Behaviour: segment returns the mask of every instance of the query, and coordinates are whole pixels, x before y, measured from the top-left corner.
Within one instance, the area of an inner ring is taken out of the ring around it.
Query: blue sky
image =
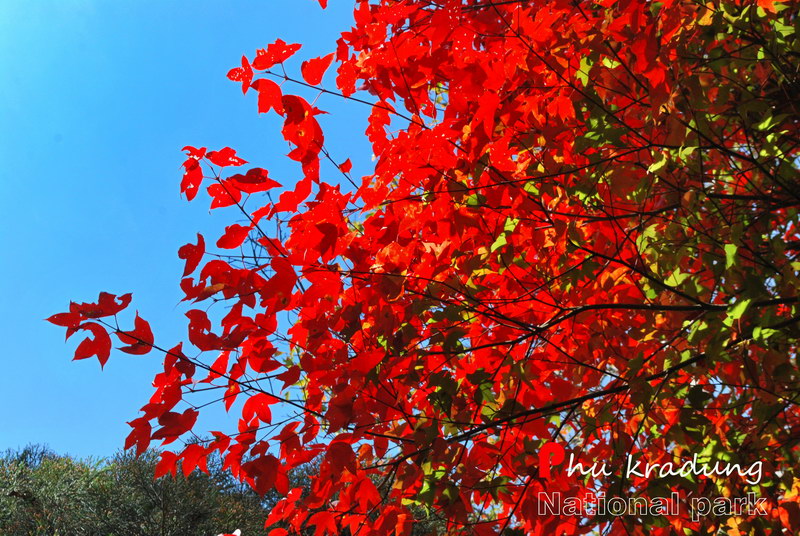
[[[226,79],[227,70],[277,38],[305,44],[288,68],[298,73],[300,61],[334,50],[336,37],[351,24],[352,2],[334,0],[325,12],[314,0],[276,1],[178,1],[4,0],[0,5],[0,248],[0,339],[4,342],[0,380],[0,450],[43,442],[60,452],[81,456],[105,456],[120,448],[129,429],[126,424],[151,395],[150,381],[162,363],[160,355],[134,356],[114,353],[102,373],[96,360],[70,361],[78,337],[64,345],[63,330],[41,320],[67,308],[69,300],[94,300],[99,291],[134,292],[134,306],[151,322],[158,342],[168,347],[184,338],[185,328],[178,284],[183,267],[176,249],[203,231],[211,243],[235,214],[209,214],[206,200],[189,204],[179,194],[183,145],[233,147],[252,164],[269,168],[271,176],[286,186],[299,179],[299,167],[285,158],[288,148],[279,135],[280,123],[275,114],[258,116],[253,93],[243,97],[239,85]],[[339,162],[351,156],[357,172],[369,163],[369,149],[362,137],[367,109],[328,96],[317,104],[332,114],[322,119],[329,147]],[[207,426],[227,428],[224,414],[213,414]]]

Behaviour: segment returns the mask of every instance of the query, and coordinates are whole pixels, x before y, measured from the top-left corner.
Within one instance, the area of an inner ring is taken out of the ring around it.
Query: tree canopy
[[[798,127],[800,55],[798,4],[790,1],[498,0],[358,0],[352,28],[342,32],[333,53],[303,60],[301,45],[277,40],[243,59],[228,75],[256,100],[259,113],[278,114],[300,178],[273,179],[266,168],[252,167],[233,148],[187,148],[181,190],[191,202],[204,189],[212,209],[229,210],[231,223],[219,238],[202,237],[180,248],[189,345],[156,342],[146,320],[125,316],[132,296],[101,293],[95,303],[76,303],[49,319],[72,334],[88,331],[74,357],[108,360],[114,336],[128,354],[163,353],[165,370],[154,378],[155,393],[132,424],[127,446],[143,452],[153,440],[169,444],[188,437],[199,415],[201,386],[238,415],[238,428],[163,454],[158,474],[200,466],[212,452],[222,455],[227,470],[262,494],[274,489],[283,497],[269,515],[272,536],[309,530],[324,534],[409,535],[420,507],[445,517],[450,534],[710,534],[781,534],[800,530],[798,451],[800,432],[797,348],[800,290]],[[364,155],[333,155],[326,147],[319,108],[305,97],[310,90],[370,107],[366,133],[374,154],[368,175],[355,178],[351,161]],[[656,514],[542,515],[540,492],[580,497],[678,497],[677,510]],[[678,466],[692,460],[763,468],[757,479],[739,475],[627,474],[627,460]],[[763,512],[744,514],[716,511],[694,516],[691,499],[745,496],[749,492],[764,500]],[[306,495],[288,484],[289,471],[321,455],[322,461]],[[605,461],[611,473],[582,477],[556,465],[559,452],[589,465]]]
[[[274,492],[264,499],[223,471],[218,457],[210,459],[208,475],[197,472],[154,481],[154,472],[158,457],[158,452],[148,451],[137,458],[131,453],[119,453],[105,460],[77,459],[55,453],[44,447],[33,445],[20,450],[7,452],[0,456],[0,534],[12,536],[212,536],[223,530],[241,529],[245,535],[257,533],[263,526],[263,519],[277,499]],[[293,475],[293,481],[299,485],[304,484],[303,479]]]

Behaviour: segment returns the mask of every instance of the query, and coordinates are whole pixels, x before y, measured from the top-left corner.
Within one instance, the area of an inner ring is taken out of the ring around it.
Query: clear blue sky
[[[117,293],[133,291],[135,306],[152,325],[158,342],[170,346],[185,336],[178,284],[182,268],[175,252],[199,231],[213,236],[236,216],[209,214],[206,200],[190,204],[179,197],[181,146],[233,147],[254,165],[266,166],[277,181],[289,186],[299,178],[299,168],[283,156],[289,151],[280,136],[277,116],[258,116],[253,93],[243,97],[238,84],[226,80],[227,70],[277,38],[305,44],[290,66],[298,73],[300,61],[332,51],[339,32],[351,26],[352,1],[334,0],[325,12],[315,0],[210,1],[4,0],[0,4],[0,276],[0,338],[2,342],[0,385],[0,449],[44,442],[63,454],[104,456],[120,448],[129,429],[125,422],[135,417],[151,393],[150,381],[162,363],[160,355],[132,356],[115,353],[102,373],[96,360],[69,361],[79,336],[65,346],[62,330],[41,320],[66,308],[70,300],[93,300],[101,290]],[[330,98],[317,103],[333,115],[323,120],[329,147],[340,162],[350,156],[358,169],[369,162],[369,150],[362,138],[366,109]],[[223,428],[225,415],[215,415],[207,425]]]

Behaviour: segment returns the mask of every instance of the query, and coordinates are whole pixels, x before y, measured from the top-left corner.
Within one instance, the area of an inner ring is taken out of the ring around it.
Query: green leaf
[[[651,164],[648,168],[648,172],[652,173],[656,173],[667,165],[668,161],[666,155],[662,154],[659,159]]]
[[[665,280],[665,284],[666,284],[672,287],[677,287],[687,279],[691,274],[681,272],[678,268]]]
[[[738,248],[735,244],[729,243],[724,246],[726,257],[726,269],[730,269],[732,267],[736,264],[736,256]]]
[[[750,304],[752,300],[748,298],[736,302],[736,304],[729,310],[728,317],[733,320],[737,320],[741,318],[747,309]]]
[[[678,153],[679,156],[681,160],[687,160],[690,155],[698,148],[694,146],[689,146],[687,147],[681,147]]]
[[[589,86],[589,73],[593,64],[593,62],[587,57],[583,57],[580,62],[579,70],[576,74],[576,78],[582,82],[584,86]]]
[[[510,218],[510,217],[506,219],[504,226],[504,231],[509,233],[514,231],[516,227],[519,222],[519,218]]]
[[[705,406],[705,402],[711,399],[711,395],[709,395],[701,386],[697,385],[691,388],[688,394],[688,399],[692,407],[696,409],[701,409]]]
[[[493,243],[490,249],[491,252],[493,252],[505,245],[507,244],[507,241],[505,233],[499,235]]]
[[[786,114],[776,116],[772,116],[771,112],[767,112],[765,119],[760,122],[756,127],[760,131],[765,131],[770,130],[783,121],[788,117]]]
[[[479,193],[475,193],[467,197],[466,202],[467,205],[473,207],[481,206],[486,200],[485,196]]]

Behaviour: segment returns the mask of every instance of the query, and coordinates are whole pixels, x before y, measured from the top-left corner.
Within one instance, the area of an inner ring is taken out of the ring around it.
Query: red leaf
[[[757,5],[762,8],[767,12],[776,13],[777,11],[774,5],[775,0],[758,0]]]
[[[59,326],[71,328],[77,328],[81,321],[81,315],[74,313],[59,313],[51,316],[45,320],[49,322]]]
[[[212,184],[208,187],[208,193],[212,198],[212,202],[209,208],[213,209],[235,205],[241,201],[241,195],[240,191],[231,187],[228,179],[219,183],[219,182]]]
[[[188,328],[189,341],[203,351],[207,350],[218,349],[218,337],[214,334],[210,332],[211,324],[205,312],[200,310],[190,310],[185,314],[190,321]]]
[[[130,332],[117,332],[117,335],[121,342],[128,345],[118,349],[126,353],[137,355],[144,355],[151,351],[154,343],[154,338],[149,323],[140,317],[137,311],[134,321],[134,330]]]
[[[205,242],[203,236],[199,233],[197,234],[198,240],[196,245],[190,243],[185,245],[180,248],[178,254],[179,258],[186,261],[183,274],[184,277],[192,273],[200,263],[205,252]]]
[[[235,402],[239,393],[241,392],[241,386],[237,383],[231,383],[225,392],[224,399],[224,404],[226,412],[229,411]]]
[[[207,154],[207,159],[216,165],[221,167],[234,166],[240,166],[247,163],[247,161],[237,156],[235,150],[229,147],[225,147],[217,151],[212,151]]]
[[[243,192],[249,194],[260,192],[267,191],[275,187],[281,187],[281,184],[269,178],[267,170],[259,168],[252,168],[244,175],[239,174],[231,176],[228,180],[234,187]]]
[[[199,148],[199,149],[192,146],[184,146],[181,150],[186,152],[188,157],[198,160],[203,158],[206,153],[206,148],[204,147]]]
[[[574,106],[572,102],[567,96],[560,95],[555,97],[547,109],[553,114],[560,117],[565,120],[568,119],[573,119],[575,116]]]
[[[278,38],[275,42],[269,45],[266,50],[258,50],[252,64],[253,67],[258,70],[266,70],[277,64],[285,61],[300,49],[302,45],[298,44],[289,44]]]
[[[385,353],[378,351],[373,351],[369,352],[360,352],[351,362],[351,366],[355,369],[365,374],[374,369],[377,365],[381,363],[385,356]]]
[[[111,340],[105,328],[99,324],[95,323],[84,323],[77,329],[90,331],[94,338],[86,337],[78,346],[75,352],[74,360],[79,360],[88,358],[93,356],[97,356],[102,368],[107,361],[110,355],[111,345]]]
[[[382,498],[376,486],[367,478],[363,478],[358,484],[357,498],[360,508],[365,512],[369,511],[372,508],[381,503]]]
[[[253,212],[250,217],[255,224],[259,223],[261,219],[265,218],[269,219],[272,212],[272,204],[266,204]],[[263,238],[259,239],[260,243],[267,239]],[[269,241],[266,242],[269,243]]]
[[[358,73],[353,63],[354,62],[346,62],[339,65],[337,72],[336,84],[346,98],[356,92],[356,83],[358,79]]]
[[[327,54],[328,55],[303,62],[301,66],[301,72],[304,80],[310,85],[315,86],[321,83],[325,72],[328,69],[332,62],[334,57],[334,53]]]
[[[124,447],[126,450],[132,448],[135,444],[137,456],[141,455],[147,448],[150,442],[151,426],[147,418],[141,417],[127,423],[133,428],[127,437],[125,443]]]
[[[177,473],[177,466],[178,456],[176,453],[169,451],[165,451],[160,453],[160,459],[156,466],[154,477],[157,479],[169,473],[175,476]]]
[[[247,399],[242,409],[242,417],[248,424],[256,415],[262,423],[271,423],[271,411],[269,405],[270,403],[275,401],[275,399],[263,393],[257,393]]]
[[[196,370],[195,364],[182,353],[182,344],[181,342],[167,352],[165,358],[165,371],[170,372],[173,367],[176,369],[188,379],[192,378]]]
[[[101,292],[98,300],[98,304],[104,315],[110,316],[115,315],[125,309],[130,304],[132,297],[132,293],[127,293],[117,297],[115,295],[104,292]]]
[[[220,376],[227,374],[228,370],[228,364],[231,352],[226,351],[222,352],[209,369],[209,375],[201,381],[209,383]]]
[[[233,81],[240,81],[242,84],[242,91],[244,95],[250,86],[252,81],[253,73],[251,66],[248,60],[245,56],[242,56],[241,63],[242,66],[230,70],[227,75],[228,78]]]
[[[215,283],[217,284],[208,285],[203,287],[195,298],[195,302],[203,301],[204,300],[219,292],[225,288],[225,285],[222,283]]]
[[[496,123],[495,118],[500,103],[500,99],[497,93],[492,92],[488,92],[483,94],[479,100],[479,105],[473,119],[478,124],[482,124],[484,131],[487,136],[491,137],[493,131]]]
[[[183,164],[185,171],[181,183],[181,192],[184,193],[189,201],[194,199],[198,192],[203,179],[203,174],[198,160],[189,157]]]
[[[312,181],[308,176],[297,182],[293,191],[289,190],[282,192],[279,198],[279,202],[274,206],[271,215],[278,212],[294,212],[301,202],[305,201],[311,192]]]
[[[223,249],[233,249],[239,247],[245,240],[249,234],[251,227],[239,225],[234,223],[233,225],[227,226],[224,234],[217,242],[217,246]]]
[[[172,442],[180,436],[188,431],[193,427],[199,413],[193,409],[188,409],[182,413],[172,412],[167,412],[157,418],[161,428],[152,435],[152,439],[163,439],[165,444]]]
[[[115,295],[101,291],[97,303],[70,303],[70,313],[75,313],[79,315],[83,318],[100,318],[115,315],[123,310],[130,304],[132,296],[129,292],[117,298]]]
[[[338,531],[335,519],[332,513],[327,511],[319,511],[312,515],[307,522],[310,525],[315,525],[316,528],[314,536],[323,536],[326,534],[336,535]]]
[[[303,164],[303,170],[305,175],[315,181],[319,180],[319,155],[324,143],[324,134],[318,122],[314,116],[322,112],[308,103],[304,98],[293,95],[284,95],[283,102],[286,112],[286,119],[282,130],[283,138],[296,146],[288,155],[290,158]]]
[[[340,171],[344,173],[348,173],[351,171],[352,167],[352,163],[349,157],[346,161],[339,165],[339,167]]]
[[[276,379],[280,380],[284,382],[282,389],[286,389],[288,386],[293,385],[299,380],[301,373],[300,367],[293,365],[284,372],[276,376]]]
[[[264,78],[254,81],[253,86],[258,92],[258,113],[267,113],[270,109],[274,109],[279,115],[284,115],[285,111],[282,102],[283,95],[280,86],[274,82]]]
[[[191,444],[185,448],[180,457],[182,460],[182,471],[184,475],[188,477],[194,469],[199,467],[201,471],[208,474],[207,460],[206,455],[207,455],[206,450],[201,444]]]
[[[354,474],[356,473],[356,458],[351,445],[344,441],[334,441],[329,446],[326,455],[326,459],[330,464],[334,473],[339,474],[343,469],[347,469]]]
[[[242,464],[242,470],[254,479],[254,488],[258,493],[263,494],[275,486],[280,491],[282,485],[281,481],[286,481],[285,472],[282,470],[280,461],[274,455],[266,455],[254,459]]]

